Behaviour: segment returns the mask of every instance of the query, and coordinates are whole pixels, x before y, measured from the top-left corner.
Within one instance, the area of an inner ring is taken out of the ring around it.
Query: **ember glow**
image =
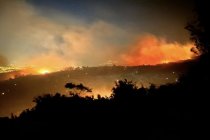
[[[46,69],[41,69],[37,72],[40,74],[44,75],[50,73],[50,70]]]

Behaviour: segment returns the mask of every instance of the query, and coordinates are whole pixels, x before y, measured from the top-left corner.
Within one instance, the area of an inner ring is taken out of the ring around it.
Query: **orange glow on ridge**
[[[129,47],[128,52],[120,56],[124,65],[130,66],[135,65],[153,65],[166,63],[175,62],[183,60],[187,60],[191,59],[197,55],[190,50],[193,48],[195,48],[193,44],[194,43],[189,43],[183,44],[176,42],[167,42],[166,39],[159,38],[153,35],[145,35],[147,36],[140,37],[134,44]]]
[[[41,69],[37,72],[40,74],[44,75],[50,73],[50,70],[46,69]]]

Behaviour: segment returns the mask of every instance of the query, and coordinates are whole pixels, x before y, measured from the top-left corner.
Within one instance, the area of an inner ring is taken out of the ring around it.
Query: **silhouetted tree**
[[[89,88],[80,83],[81,84],[76,85],[78,84],[71,83],[67,83],[65,86],[65,88],[72,90],[70,91],[70,95],[78,94],[79,95],[83,92],[91,92],[93,91]]]
[[[131,96],[137,92],[137,88],[135,84],[131,81],[127,81],[127,79],[123,79],[125,80],[120,80],[116,82],[115,83],[115,87],[113,87],[112,92],[113,90],[112,96],[111,94],[112,98],[122,100],[126,100],[126,99],[128,100]]]
[[[195,42],[195,44],[199,51],[203,54],[205,54],[209,52],[210,44],[210,25],[209,16],[210,15],[206,14],[210,12],[208,1],[202,0],[195,0],[196,7],[195,10],[196,14],[197,14],[194,20],[191,21],[187,24],[186,29],[190,32],[191,38],[191,40]]]
[[[185,94],[197,96],[198,94],[201,96],[208,95],[207,93],[209,92],[209,88],[208,88],[210,80],[209,81],[210,76],[209,73],[210,69],[209,68],[210,64],[209,62],[210,58],[209,54],[210,44],[210,24],[209,17],[208,13],[210,12],[210,7],[209,9],[208,1],[202,0],[195,0],[195,9],[196,15],[194,19],[187,24],[186,29],[190,32],[191,38],[191,40],[195,42],[195,45],[200,52],[201,53],[200,55],[195,62],[195,65],[189,69],[189,71],[180,77],[179,84],[176,86],[178,87],[182,90],[181,92],[185,93]],[[192,49],[193,53],[197,51]]]

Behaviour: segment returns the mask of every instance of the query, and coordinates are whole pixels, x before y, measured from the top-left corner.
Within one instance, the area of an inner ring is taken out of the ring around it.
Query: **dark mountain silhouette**
[[[69,82],[78,83],[82,83],[87,86],[92,88],[92,93],[86,93],[89,95],[93,95],[96,97],[98,93],[102,96],[110,96],[112,87],[113,87],[115,81],[125,78],[134,81],[136,81],[138,86],[145,85],[143,86],[148,87],[152,83],[158,86],[162,84],[171,83],[177,82],[179,76],[186,72],[191,67],[195,64],[197,60],[190,60],[188,61],[184,61],[179,63],[175,63],[165,64],[154,66],[135,66],[131,67],[121,66],[107,66],[95,67],[71,68],[67,69],[63,71],[52,73],[45,75],[35,75],[21,76],[14,79],[10,79],[5,81],[0,81],[0,93],[6,93],[3,95],[0,94],[0,116],[9,116],[13,112],[14,114],[18,114],[24,109],[33,107],[35,103],[32,103],[33,98],[40,95],[47,93],[54,93],[58,92],[64,94],[64,95],[68,94],[67,89],[65,89],[64,85]]]

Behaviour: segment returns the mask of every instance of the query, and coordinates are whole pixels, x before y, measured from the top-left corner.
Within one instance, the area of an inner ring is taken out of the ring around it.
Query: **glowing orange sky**
[[[116,58],[113,62],[118,65],[132,66],[141,65],[153,65],[166,63],[175,62],[182,60],[186,60],[191,59],[197,55],[190,50],[194,47],[193,43],[187,43],[183,44],[176,42],[170,42],[163,38],[159,38],[153,35],[149,34],[146,35],[143,35],[139,37],[134,42],[134,43],[127,46],[126,45],[127,50],[122,50],[124,51],[118,54],[116,52]],[[70,66],[76,67],[80,65],[71,63],[71,60],[63,61],[62,57],[60,57],[57,55],[51,54],[53,55],[41,55],[29,60],[28,59],[29,63],[35,67],[27,68],[21,70],[20,75],[24,75],[33,74],[44,74],[56,71],[58,71]],[[84,52],[89,50],[87,49],[83,49]],[[16,75],[19,75],[19,74],[16,73]]]
[[[168,41],[164,38],[160,38],[150,34],[148,34],[137,37],[136,41],[134,41],[126,46],[126,48],[119,53],[117,52],[114,53],[109,55],[106,53],[104,53],[108,55],[105,57],[113,57],[113,60],[110,60],[110,63],[115,62],[114,64],[119,65],[131,66],[142,65],[153,65],[172,62],[176,62],[182,60],[186,60],[191,59],[197,55],[190,49],[195,48],[193,44],[194,43],[187,43],[183,44],[176,42],[170,42]],[[19,76],[33,74],[37,75],[38,74],[46,74],[52,72],[59,71],[71,66],[72,67],[76,67],[81,66],[76,63],[72,63],[72,59],[63,59],[63,57],[59,55],[53,54],[49,54],[47,55],[38,55],[32,59],[28,60],[28,64],[32,65],[31,66],[24,68],[18,70],[20,71],[13,73],[10,74],[10,78],[12,78],[16,76]],[[83,48],[83,53],[89,52],[91,50]],[[81,47],[77,47],[77,51],[78,51],[82,48]],[[115,55],[115,57],[114,57],[110,55]],[[89,58],[87,59],[91,59],[93,58]]]
[[[16,1],[9,1],[1,0],[0,17],[0,66],[8,67],[9,66],[22,67],[20,68],[30,67],[34,68],[37,74],[40,69],[46,69],[51,72],[60,70],[67,67],[90,66],[99,66],[107,64],[126,65],[152,65],[167,62],[171,62],[193,58],[193,53],[189,50],[194,46],[189,41],[189,35],[184,28],[188,16],[191,16],[190,12],[182,12],[179,16],[177,8],[173,9],[175,13],[165,13],[157,7],[156,10],[152,7],[143,8],[139,8],[132,4],[133,5],[130,10],[130,14],[126,10],[118,9],[118,6],[110,8],[102,6],[109,11],[110,18],[104,18],[103,14],[98,16],[95,15],[96,11],[93,10],[89,16],[89,14],[81,16],[76,14],[72,11],[55,12],[54,10],[50,11],[45,8],[42,14],[40,7],[27,2],[26,0]],[[86,3],[91,7],[95,4]],[[185,42],[185,44],[180,44],[179,42]],[[172,40],[175,42],[170,42],[167,40]],[[171,9],[173,6],[170,1]],[[125,3],[124,8],[128,6]],[[186,10],[186,6],[184,6],[184,11]],[[101,13],[98,7],[98,13]],[[110,9],[116,10],[115,12]],[[79,3],[83,5],[85,3]]]

